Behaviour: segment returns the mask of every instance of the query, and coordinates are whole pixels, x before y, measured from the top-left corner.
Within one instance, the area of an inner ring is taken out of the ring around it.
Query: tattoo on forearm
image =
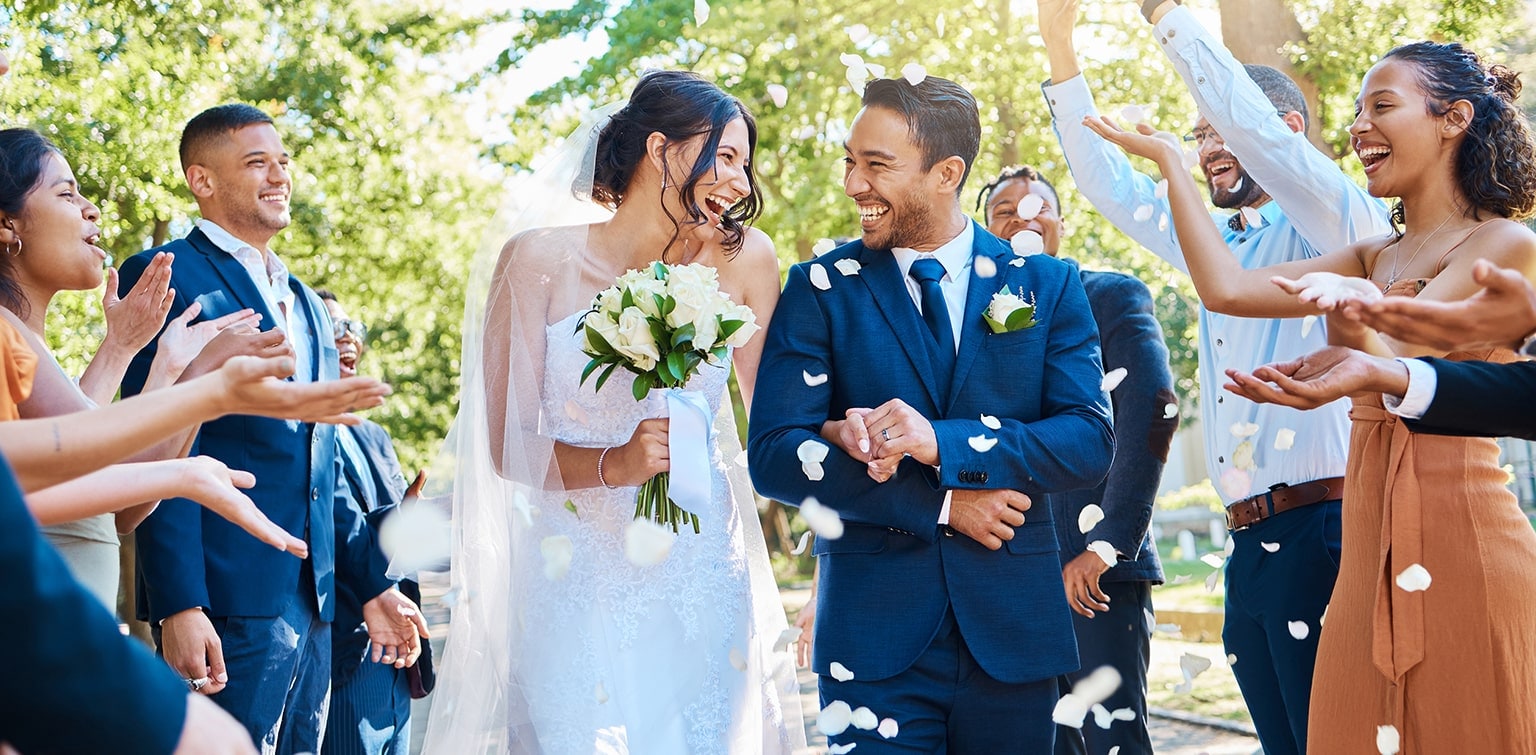
[[[57,421],[51,424],[55,443],[55,453],[62,453],[62,445],[59,427]]]

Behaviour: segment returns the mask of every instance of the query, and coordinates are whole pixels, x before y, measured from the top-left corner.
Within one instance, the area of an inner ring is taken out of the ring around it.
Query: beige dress
[[[1505,485],[1509,475],[1498,466],[1499,449],[1494,440],[1413,433],[1400,418],[1383,410],[1379,397],[1355,400],[1343,512],[1343,544],[1339,576],[1322,629],[1311,698],[1308,752],[1314,755],[1377,753],[1378,726],[1396,726],[1404,755],[1536,753],[1536,533]],[[1432,581],[1427,590],[1409,592],[1394,584],[1399,574],[1415,563],[1427,570]],[[1512,352],[1451,353],[1448,358],[1512,361]],[[1409,279],[1386,293],[1413,295],[1425,282]]]

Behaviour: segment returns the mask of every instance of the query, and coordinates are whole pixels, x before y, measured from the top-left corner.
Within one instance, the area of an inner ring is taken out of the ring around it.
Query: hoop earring
[[[5,250],[9,256],[19,256],[22,248],[22,238],[17,234],[14,246],[14,251],[8,244]]]

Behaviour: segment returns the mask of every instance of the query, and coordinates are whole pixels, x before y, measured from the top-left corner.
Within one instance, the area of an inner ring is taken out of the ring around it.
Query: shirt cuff
[[[952,495],[954,490],[946,490],[945,495],[937,523],[941,525],[947,526],[949,522]]]
[[[1434,397],[1437,385],[1437,374],[1433,367],[1420,359],[1396,358],[1408,369],[1408,386],[1404,395],[1399,397],[1388,394],[1383,394],[1384,407],[1390,412],[1407,419],[1419,419],[1425,414]]]
[[[1153,28],[1155,38],[1170,52],[1203,37],[1210,37],[1209,32],[1199,21],[1187,6],[1181,5],[1166,13]]]

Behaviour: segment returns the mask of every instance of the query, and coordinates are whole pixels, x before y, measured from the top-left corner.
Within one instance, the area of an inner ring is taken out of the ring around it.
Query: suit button
[[[319,495],[318,488],[312,488],[311,493],[311,497],[312,501],[318,501]]]
[[[979,478],[978,482],[982,483],[986,483],[988,479],[989,475],[987,472],[983,471],[979,473]]]

